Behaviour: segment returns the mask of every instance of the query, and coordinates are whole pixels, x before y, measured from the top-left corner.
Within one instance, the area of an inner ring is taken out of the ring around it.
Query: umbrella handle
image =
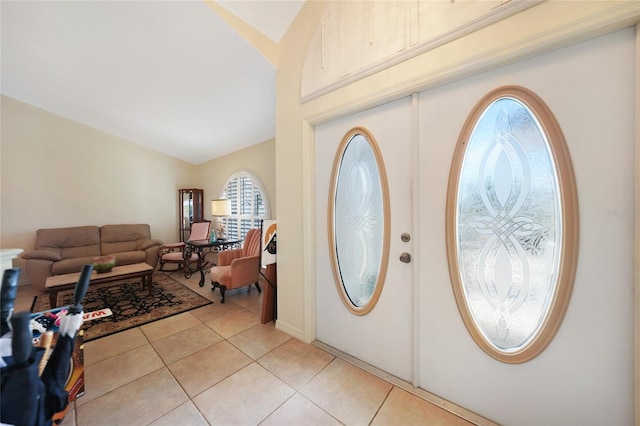
[[[1,311],[0,324],[0,337],[10,331],[10,318],[13,312],[14,306],[14,302],[16,297],[18,285],[18,280],[20,273],[20,269],[16,268],[10,268],[12,269],[7,269],[3,272],[0,296]]]
[[[30,312],[23,311],[14,314],[11,319],[12,331],[12,355],[15,365],[19,365],[28,360],[31,355],[33,348],[32,340],[33,336],[29,324],[31,316]]]
[[[82,301],[86,294],[91,276],[93,268],[93,264],[85,264],[82,269],[80,277],[76,285],[74,292],[74,298],[73,305],[69,309],[69,314],[78,314],[83,311],[83,307],[80,302]]]

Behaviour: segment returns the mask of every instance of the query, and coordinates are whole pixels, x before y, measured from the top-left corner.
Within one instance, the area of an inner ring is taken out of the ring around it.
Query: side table
[[[198,257],[197,267],[196,271],[199,271],[201,276],[199,283],[200,288],[204,286],[205,273],[204,268],[206,265],[205,258],[207,254],[214,253],[218,253],[225,250],[241,248],[243,240],[233,240],[219,239],[213,242],[207,239],[208,240],[197,240],[185,241],[185,246],[183,250],[183,255],[184,259],[189,259],[193,253],[196,253]],[[189,278],[193,273],[187,261],[187,269],[185,272],[185,277]],[[206,251],[205,249],[210,249]]]

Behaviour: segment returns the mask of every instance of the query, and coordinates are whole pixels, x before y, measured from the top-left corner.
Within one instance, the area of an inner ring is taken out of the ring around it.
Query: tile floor
[[[420,390],[387,381],[315,345],[304,343],[276,329],[274,323],[260,324],[262,296],[253,288],[249,293],[246,288],[227,292],[227,302],[221,305],[219,292],[212,293],[209,285],[199,289],[196,276],[188,280],[179,273],[170,273],[172,277],[212,300],[213,304],[84,344],[86,393],[76,401],[61,424],[68,425],[339,425],[452,425],[485,424],[484,419],[462,410],[471,423],[420,397]],[[28,310],[33,296],[27,285],[19,289],[16,310]]]

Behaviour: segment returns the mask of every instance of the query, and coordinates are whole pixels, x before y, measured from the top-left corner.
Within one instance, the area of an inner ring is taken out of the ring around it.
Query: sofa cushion
[[[51,267],[51,271],[53,275],[60,275],[64,274],[80,272],[83,265],[88,264],[92,264],[95,256],[84,256],[86,257],[69,258],[53,263]]]
[[[101,254],[100,249],[100,228],[96,226],[83,226],[77,227],[46,229],[38,229],[36,235],[36,250],[46,250],[58,253],[62,259],[90,256],[98,256]]]
[[[116,266],[126,265],[130,264],[139,263],[145,262],[146,258],[146,253],[143,251],[128,251],[126,252],[118,252],[116,255]]]
[[[147,224],[122,224],[118,225],[105,225],[100,228],[101,251],[102,255],[132,251],[138,250],[138,240],[146,240],[150,239],[150,226]]]

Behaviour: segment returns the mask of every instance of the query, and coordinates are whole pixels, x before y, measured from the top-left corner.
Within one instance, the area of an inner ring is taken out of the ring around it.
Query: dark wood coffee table
[[[96,284],[113,282],[131,278],[142,277],[142,286],[148,285],[149,292],[150,296],[152,293],[154,267],[144,263],[139,263],[130,265],[116,266],[110,272],[99,274],[93,270],[90,280],[90,285]],[[59,291],[74,289],[80,277],[80,272],[67,274],[51,276],[46,279],[45,286],[49,294],[50,306],[51,309],[57,307],[57,296]]]

